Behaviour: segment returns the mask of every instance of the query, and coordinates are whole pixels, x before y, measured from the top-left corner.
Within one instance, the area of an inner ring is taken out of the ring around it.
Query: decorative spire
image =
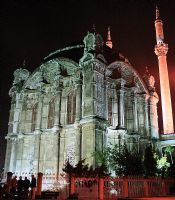
[[[110,26],[109,25],[108,30],[107,41],[111,41]]]
[[[157,5],[156,6],[156,20],[159,19],[160,15],[159,9]]]
[[[25,68],[26,66],[26,60],[24,59],[22,66],[22,68]]]
[[[145,68],[145,74],[149,75],[150,77],[150,75],[147,65]]]
[[[110,30],[110,26],[108,27],[107,40],[106,45],[112,49],[113,45],[112,43]]]
[[[91,32],[95,34],[96,34],[96,28],[95,24],[93,24],[92,29],[92,31]]]

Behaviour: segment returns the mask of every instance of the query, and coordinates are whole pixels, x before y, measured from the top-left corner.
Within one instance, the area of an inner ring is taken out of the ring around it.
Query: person
[[[17,181],[17,176],[14,176],[11,181],[11,194],[14,194],[12,195],[16,194],[17,185],[18,179]]]
[[[34,175],[33,176],[32,174],[31,179],[32,177],[30,185],[31,189],[31,199],[34,200],[35,198],[36,184],[36,179]]]
[[[25,198],[28,198],[29,189],[30,185],[30,181],[26,176],[23,183],[24,188]]]
[[[3,188],[1,184],[0,185],[0,199],[3,199]]]
[[[20,199],[22,193],[23,187],[23,183],[22,176],[20,176],[18,181],[17,184],[17,192]]]

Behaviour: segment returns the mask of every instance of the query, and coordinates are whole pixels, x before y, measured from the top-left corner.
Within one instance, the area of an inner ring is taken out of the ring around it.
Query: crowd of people
[[[36,183],[36,179],[34,175],[31,176],[31,182],[26,176],[23,180],[21,175],[18,179],[17,176],[13,176],[7,183],[2,186],[0,186],[0,199],[3,199],[3,197],[11,196],[14,197],[18,197],[16,198],[20,200],[25,199],[35,199]]]

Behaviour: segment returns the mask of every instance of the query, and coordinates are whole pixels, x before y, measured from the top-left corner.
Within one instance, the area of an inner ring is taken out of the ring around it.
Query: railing
[[[170,189],[174,184],[175,186],[175,182],[173,179],[167,178],[143,178],[135,177],[113,178],[109,177],[101,178],[80,178],[72,177],[74,181],[70,181],[70,194],[76,193],[80,194],[78,195],[79,199],[97,199],[97,198],[101,200],[106,199],[104,200],[111,199],[116,199],[116,197],[148,197],[161,196],[165,196],[170,194]],[[73,186],[72,188],[72,184],[74,184]]]
[[[62,199],[66,199],[69,194],[77,193],[80,200],[81,199],[88,199],[88,200],[92,199],[109,200],[116,199],[116,197],[146,197],[163,196],[170,195],[170,189],[175,186],[175,180],[170,178],[143,178],[135,177],[113,178],[114,177],[96,178],[75,177],[73,176],[69,177],[64,174],[60,175],[53,173],[47,173],[42,175],[42,191],[48,191],[59,192]],[[30,179],[31,175],[32,174],[23,172],[24,173],[12,173],[18,177],[22,175],[22,178],[27,177]],[[36,176],[37,178],[37,174],[33,174]]]

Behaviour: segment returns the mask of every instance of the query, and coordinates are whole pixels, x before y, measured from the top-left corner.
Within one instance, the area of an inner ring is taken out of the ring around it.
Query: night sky
[[[10,99],[8,95],[8,91],[12,85],[13,77],[13,71],[22,66],[23,61],[26,60],[26,68],[31,71],[38,67],[43,62],[43,58],[50,53],[71,43],[76,41],[80,41],[92,27],[95,23],[97,32],[101,34],[106,41],[107,28],[110,24],[113,44],[115,49],[127,57],[135,69],[143,76],[146,66],[148,66],[151,74],[156,78],[156,86],[158,94],[159,92],[159,82],[157,58],[154,53],[154,45],[156,44],[154,24],[155,16],[155,4],[159,5],[160,14],[164,24],[164,29],[165,41],[169,46],[168,58],[167,58],[169,70],[173,109],[175,114],[175,23],[175,0],[169,0],[156,1],[150,0],[68,0],[44,0],[32,0],[28,1],[12,0],[7,0],[0,4],[0,66],[1,70],[0,77],[0,169],[3,165],[5,150],[5,140],[4,138],[7,133],[8,117],[10,106]],[[161,114],[159,120],[160,132],[162,129]],[[158,107],[159,113],[161,113],[160,101]]]

